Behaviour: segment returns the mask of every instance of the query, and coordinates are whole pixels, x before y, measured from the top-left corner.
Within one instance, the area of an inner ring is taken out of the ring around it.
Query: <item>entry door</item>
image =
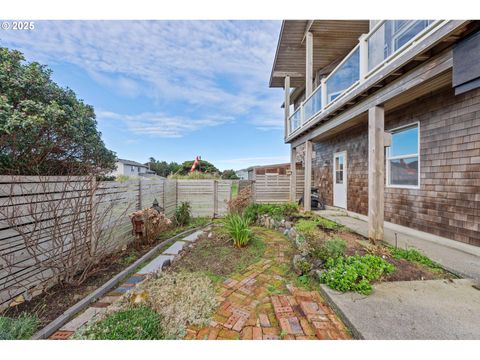
[[[346,152],[340,152],[334,154],[334,160],[333,164],[334,168],[333,175],[334,204],[334,206],[347,209],[347,166],[346,162],[347,160],[346,156]]]

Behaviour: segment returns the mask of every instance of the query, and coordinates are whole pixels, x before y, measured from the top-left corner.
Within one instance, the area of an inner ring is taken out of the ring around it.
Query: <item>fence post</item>
[[[93,234],[94,232],[94,218],[93,220],[94,214],[93,215],[94,207],[96,184],[97,181],[95,176],[93,176],[89,182],[90,189],[89,190],[87,217],[87,237],[89,238],[90,248],[90,255],[93,256],[95,255],[96,246]]]
[[[138,189],[138,210],[141,210],[143,208],[142,205],[142,183],[141,178],[139,178]]]
[[[162,207],[163,207],[165,215],[166,213],[166,180],[162,180],[163,197]]]
[[[215,218],[218,213],[218,182],[217,180],[213,180],[213,218]]]

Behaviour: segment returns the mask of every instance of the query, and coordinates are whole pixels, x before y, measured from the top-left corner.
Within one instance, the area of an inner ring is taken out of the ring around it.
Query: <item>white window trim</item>
[[[388,132],[392,133],[400,131],[407,128],[417,126],[418,131],[417,146],[418,154],[410,154],[390,157],[389,155],[390,149],[390,145],[386,150],[386,187],[389,188],[414,189],[420,189],[421,183],[421,170],[420,147],[420,140],[421,136],[420,129],[420,122],[417,121],[412,123],[388,130]],[[410,158],[415,158],[413,157],[418,157],[418,185],[396,185],[390,183],[390,160]]]

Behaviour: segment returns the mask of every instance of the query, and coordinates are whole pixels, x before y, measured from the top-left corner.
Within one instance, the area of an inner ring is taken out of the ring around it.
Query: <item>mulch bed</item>
[[[385,260],[394,265],[396,269],[394,272],[384,277],[379,281],[383,282],[406,281],[443,279],[456,277],[454,275],[440,269],[435,270],[423,265],[403,259],[396,259],[389,255],[386,247],[379,245],[379,256],[383,256]],[[356,233],[346,230],[339,230],[334,232],[325,232],[330,236],[337,236],[343,239],[347,244],[346,255],[350,256],[355,255],[360,255],[362,256],[370,252],[363,244],[368,243],[368,239]]]
[[[6,309],[0,315],[15,318],[24,313],[33,314],[39,318],[40,323],[39,328],[42,328],[62,314],[69,308],[98,288],[139,258],[160,242],[174,235],[166,232],[165,236],[162,235],[155,243],[135,248],[134,243],[130,243],[126,249],[108,257],[100,264],[97,272],[80,285],[77,286],[65,284],[58,284],[53,286],[43,293],[37,296],[30,301],[26,301],[14,307]],[[124,259],[135,256],[130,262],[125,262]],[[187,230],[187,228],[178,230],[179,232]]]
[[[264,245],[262,240],[257,237],[251,240],[248,246],[241,248],[234,247],[230,238],[218,234],[212,231],[209,238],[207,233],[198,239],[194,246],[183,253],[172,265],[169,269],[173,271],[203,272],[220,277],[224,277],[251,264],[260,258],[264,251]]]

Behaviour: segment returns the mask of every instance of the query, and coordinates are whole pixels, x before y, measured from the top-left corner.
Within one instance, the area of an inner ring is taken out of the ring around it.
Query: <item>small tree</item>
[[[229,170],[224,170],[222,173],[221,178],[224,179],[234,180],[238,180],[239,178],[236,174],[236,172],[232,169],[227,169]]]
[[[51,78],[51,70],[36,62],[26,63],[21,52],[0,47],[0,174],[43,175],[67,175],[104,174],[115,168],[115,154],[106,148],[101,138],[101,134],[98,130],[93,107],[78,99],[72,90],[59,87]]]

